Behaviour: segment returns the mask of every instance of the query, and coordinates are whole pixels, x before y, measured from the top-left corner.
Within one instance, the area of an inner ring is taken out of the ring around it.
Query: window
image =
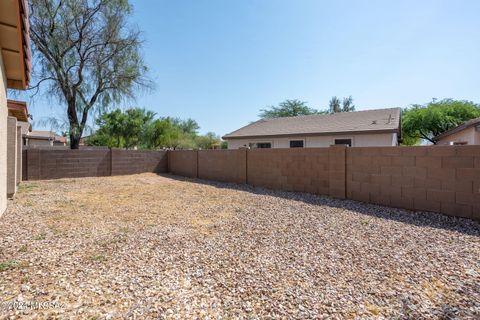
[[[256,143],[256,147],[259,148],[271,148],[271,143],[269,142],[265,142],[267,143]]]
[[[290,143],[290,148],[303,148],[304,146],[304,141],[302,140],[291,140]]]
[[[335,139],[335,145],[347,145],[351,147],[352,145],[351,139]]]

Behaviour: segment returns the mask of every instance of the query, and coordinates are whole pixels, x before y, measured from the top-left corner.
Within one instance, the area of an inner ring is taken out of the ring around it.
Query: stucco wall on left
[[[7,205],[7,189],[6,191],[7,183],[7,117],[8,113],[7,106],[6,90],[7,86],[6,75],[2,56],[0,53],[0,217],[4,212]]]

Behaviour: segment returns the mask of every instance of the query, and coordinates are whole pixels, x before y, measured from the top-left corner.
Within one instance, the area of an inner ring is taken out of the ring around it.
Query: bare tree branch
[[[47,92],[56,95],[60,103],[65,103],[69,125],[69,135],[72,148],[78,148],[78,143],[92,110],[103,110],[111,104],[134,96],[138,88],[151,86],[145,75],[146,69],[140,54],[141,43],[140,33],[128,25],[128,18],[131,13],[131,7],[126,0],[30,0],[30,13],[31,31],[34,53],[38,61],[35,65],[36,85],[31,88],[38,92],[44,84],[49,83]]]

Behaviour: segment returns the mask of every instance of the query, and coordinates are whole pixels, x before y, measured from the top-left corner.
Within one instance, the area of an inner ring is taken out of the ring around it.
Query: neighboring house
[[[13,197],[22,178],[22,166],[23,134],[31,130],[31,126],[28,121],[29,117],[26,102],[11,100],[7,100],[8,118],[8,122],[7,133],[8,137],[7,154],[7,197]]]
[[[11,100],[7,100],[8,116],[17,118],[17,124],[20,128],[21,135],[22,139],[21,140],[23,146],[24,144],[24,136],[33,129],[29,121],[29,117],[28,110],[26,102],[22,101]]]
[[[369,146],[396,146],[401,136],[401,108],[390,108],[353,112],[346,112],[330,114],[264,119],[259,120],[222,137],[228,144],[228,149],[249,148],[284,148],[307,147],[326,147],[337,144],[362,147]]]
[[[28,122],[19,121],[18,124],[21,128],[22,140],[22,145],[25,145],[25,138],[28,133],[32,131],[32,127],[30,123]]]
[[[475,118],[464,123],[437,136],[434,139],[437,145],[480,145],[480,118]]]
[[[31,64],[30,41],[29,43],[28,5],[26,0],[1,0],[0,3],[0,216],[5,211],[7,203],[7,192],[10,196],[15,192],[21,170],[21,166],[18,165],[19,142],[18,138],[20,131],[17,127],[17,118],[8,116],[7,99],[7,88],[23,90],[27,88],[30,77]]]
[[[66,146],[67,144],[66,137],[60,136],[55,133],[51,131],[44,131],[34,130],[27,133],[24,137],[25,142],[24,145],[29,147],[46,146]]]

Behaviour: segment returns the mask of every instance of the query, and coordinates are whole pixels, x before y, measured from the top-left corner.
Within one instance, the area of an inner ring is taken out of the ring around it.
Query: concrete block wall
[[[22,153],[21,158],[22,164],[21,175],[22,181],[24,180],[28,180],[27,171],[28,168],[27,163],[27,151],[26,149],[22,147]]]
[[[169,152],[169,172],[180,175],[220,181],[237,182],[274,189],[303,192],[354,200],[412,210],[437,212],[449,215],[480,220],[480,146],[430,146],[408,147],[356,147],[332,146],[328,148],[232,150],[239,153],[228,153],[224,150],[214,151],[179,151]],[[246,163],[240,162],[242,152],[246,152]],[[246,168],[245,180],[240,172]]]
[[[329,148],[304,148],[302,149],[252,149],[247,151],[247,171],[248,183],[254,186],[259,186],[274,189],[290,191],[304,192],[323,195],[329,195]]]
[[[167,172],[167,151],[147,151],[125,150],[112,149],[111,153],[112,161],[112,170],[111,175],[119,175],[136,174],[146,172],[152,172],[156,173]]]
[[[328,153],[329,159],[328,175],[329,191],[329,195],[336,198],[345,199],[346,197],[346,183],[345,179],[346,173],[346,158],[347,146],[334,146],[329,147]]]
[[[167,151],[147,151],[98,149],[90,150],[81,149],[77,150],[64,149],[60,150],[35,148],[29,148],[23,151],[25,163],[23,170],[24,174],[24,180],[38,180],[64,178],[88,177],[133,174],[145,172],[154,172],[158,173],[167,171]]]
[[[49,179],[68,177],[101,176],[150,172],[168,172],[178,175],[226,182],[243,183],[267,188],[310,193],[348,199],[413,210],[430,211],[480,220],[480,146],[434,146],[412,147],[356,147],[332,146],[328,148],[232,150],[178,151],[70,150],[27,149],[23,151],[25,163],[23,171],[27,180]]]
[[[198,151],[194,150],[175,150],[168,152],[168,172],[177,175],[193,178],[198,178]]]
[[[17,118],[9,116],[7,120],[7,197],[12,197],[16,193],[17,187],[17,158],[16,160],[17,152]]]
[[[198,151],[198,177],[202,179],[219,181],[224,182],[230,182],[242,184],[247,182],[247,151],[243,148],[238,150],[204,150]]]
[[[347,173],[346,177],[347,191],[347,197],[350,199],[413,210],[437,212],[449,215],[470,218],[480,220],[480,146],[421,146],[413,147],[348,148],[347,153]]]
[[[27,167],[25,180],[37,180],[80,177],[99,176],[107,176],[111,174],[110,163],[110,150],[54,150],[30,148],[26,150],[26,159]]]

